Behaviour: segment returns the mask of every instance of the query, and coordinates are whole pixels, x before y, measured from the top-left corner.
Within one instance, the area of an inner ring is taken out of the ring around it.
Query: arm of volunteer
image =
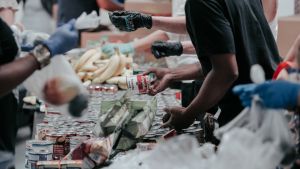
[[[196,63],[198,64],[194,64],[182,66],[178,68],[172,69],[152,68],[149,69],[145,74],[153,73],[155,74],[157,78],[153,83],[152,87],[149,92],[148,94],[153,95],[155,95],[165,90],[170,84],[171,83],[175,81],[186,80],[200,79],[204,79],[201,66],[200,63]]]
[[[268,22],[272,22],[275,18],[277,14],[278,5],[277,0],[262,0],[263,7],[265,16]]]
[[[181,42],[183,49],[183,54],[196,54],[196,51],[194,46],[192,42],[190,41],[184,41],[182,42]]]
[[[204,77],[200,63],[194,63],[196,64],[192,64],[181,66],[177,68],[171,69],[168,74],[170,74],[172,81],[190,80],[196,80],[194,79],[203,80],[204,78]]]
[[[300,55],[300,35],[298,35],[297,39],[295,41],[287,54],[284,60],[287,61],[295,63],[300,62],[297,59],[298,55]],[[298,59],[300,59],[299,57]]]
[[[170,39],[169,38],[166,33],[166,32],[159,30],[158,30],[147,36],[138,40],[133,42],[133,46],[136,52],[140,52],[149,51],[150,53],[150,49],[152,44],[153,43],[158,40],[166,41]]]
[[[162,30],[168,32],[182,34],[186,34],[188,33],[186,27],[186,20],[185,16],[173,17],[169,17],[153,16],[152,19],[152,27],[153,29]]]
[[[235,54],[226,54],[224,55],[219,55],[211,56],[210,58],[212,65],[212,69],[206,77],[200,90],[198,94],[191,104],[187,107],[185,112],[187,116],[195,118],[199,112],[204,112],[219,102],[238,77],[238,67],[236,61]]]
[[[22,58],[18,59],[11,63],[0,65],[0,84],[1,82],[0,89],[0,96],[5,94],[7,93],[19,85],[35,71],[40,67],[39,63],[34,56],[30,54]]]

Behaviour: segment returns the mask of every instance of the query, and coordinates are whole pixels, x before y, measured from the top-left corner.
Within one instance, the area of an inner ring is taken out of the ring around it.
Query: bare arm
[[[169,38],[165,32],[163,31],[158,30],[147,36],[143,38],[133,42],[133,45],[135,49],[135,51],[140,52],[145,52],[145,51],[149,52],[152,50],[150,50],[152,43],[159,40],[164,41],[170,40],[169,39]]]
[[[181,42],[181,43],[183,47],[183,54],[196,54],[196,51],[194,46],[191,41],[185,41]]]
[[[7,93],[19,85],[35,71],[39,68],[39,64],[35,58],[35,57],[31,55],[28,55],[24,57],[16,60],[10,63],[2,65],[0,65],[0,96],[1,96]]]
[[[8,25],[12,25],[14,22],[15,11],[13,9],[9,8],[0,8],[0,16]]]
[[[202,72],[202,68],[199,62],[194,64],[181,66],[177,68],[169,70],[168,74],[171,76],[172,81],[190,80],[196,80],[194,79],[203,80],[204,78],[204,76]]]
[[[163,31],[175,33],[180,34],[187,34],[186,25],[186,20],[185,16],[175,17],[167,17],[153,16],[152,19],[152,28],[159,30],[163,30]]]
[[[200,112],[204,112],[219,102],[231,86],[238,77],[238,67],[236,61],[235,55],[231,54],[225,54],[227,55],[211,56],[211,60],[213,68],[209,73],[205,79],[203,84],[198,94],[191,104],[187,107],[186,111],[187,115],[193,118]]]
[[[276,16],[277,14],[278,4],[277,0],[262,0],[262,2],[264,10],[265,16],[268,22],[272,22]]]
[[[299,55],[300,45],[300,35],[299,35],[293,44],[286,56],[284,60],[287,61],[294,62],[292,63],[297,63],[297,56]],[[298,59],[300,59],[299,57]],[[299,64],[298,66],[300,66]]]

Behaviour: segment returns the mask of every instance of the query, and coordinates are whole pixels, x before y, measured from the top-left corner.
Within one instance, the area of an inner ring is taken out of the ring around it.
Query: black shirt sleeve
[[[18,52],[18,47],[12,31],[8,25],[0,18],[0,64],[8,63],[9,62],[13,61]]]
[[[214,0],[188,0],[186,4],[186,9],[187,29],[189,33],[197,52],[199,58],[205,56],[209,56],[219,54],[235,53],[235,46],[233,33],[229,22],[225,16],[224,17],[224,12],[223,8],[220,3]]]

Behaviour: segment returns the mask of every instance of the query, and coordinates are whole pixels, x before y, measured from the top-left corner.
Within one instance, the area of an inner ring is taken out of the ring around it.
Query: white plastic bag
[[[263,159],[267,166],[273,165],[274,169],[283,160],[285,156],[292,152],[294,147],[290,131],[289,132],[288,124],[284,116],[285,110],[269,109],[263,107],[260,102],[256,97],[253,101],[251,108],[247,108],[237,117],[227,125],[215,131],[215,135],[219,138],[222,138],[222,141],[227,141],[230,137],[230,141],[234,141],[237,139],[251,150],[258,149],[252,153],[256,160]],[[241,135],[237,134],[237,129],[242,128],[245,130]],[[241,137],[243,133],[244,134],[250,137]],[[265,168],[261,162],[262,168]],[[221,144],[226,144],[222,142]]]
[[[41,70],[37,71],[27,79],[24,83],[24,85],[28,91],[29,91],[34,95],[41,99],[45,99],[43,90],[47,81],[51,79],[59,77],[60,78],[67,79],[68,82],[72,82],[72,85],[78,88],[78,94],[83,95],[87,95],[87,92],[80,80],[76,74],[67,60],[64,56],[57,56],[52,59],[50,64],[46,67]],[[65,104],[60,106],[50,105],[55,108],[62,113],[70,113],[69,110],[69,104],[67,103]]]
[[[281,110],[264,109],[259,102],[260,101],[255,100],[252,107],[244,110],[239,116],[226,126],[216,131],[217,135],[221,138],[221,142],[216,153],[214,151],[214,147],[208,144],[206,144],[199,149],[195,139],[195,138],[184,136],[177,137],[157,146],[153,151],[139,153],[134,152],[122,158],[114,163],[108,169],[116,169],[120,168],[125,169],[170,169],[168,168],[177,169],[274,169],[283,159],[286,154],[291,150],[293,146],[286,120],[285,119]]]

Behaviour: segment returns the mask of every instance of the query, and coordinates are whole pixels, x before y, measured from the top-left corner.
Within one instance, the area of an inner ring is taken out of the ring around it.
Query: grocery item
[[[69,138],[66,137],[66,135],[54,132],[52,133],[48,133],[46,137],[46,140],[54,142],[53,147],[53,159],[56,160],[61,160],[64,156],[68,154],[70,150]]]
[[[36,169],[88,169],[88,167],[83,165],[82,160],[64,160],[60,161],[40,161],[36,163]]]
[[[125,77],[132,74],[131,65],[133,61],[131,57],[123,54],[116,48],[115,54],[109,58],[105,57],[104,56],[100,49],[91,49],[87,51],[79,58],[79,60],[72,63],[73,67],[80,79],[84,82],[85,86],[92,84],[100,84],[105,83],[118,85],[122,89],[127,89]]]
[[[82,162],[83,166],[88,166],[89,168],[93,168],[102,164],[107,160],[110,154],[112,146],[111,137],[106,137],[108,138],[100,138],[87,140],[83,142],[83,143],[79,145],[67,155],[64,159],[65,160],[83,160]]]
[[[126,77],[127,85],[130,90],[136,93],[144,94],[148,92],[150,88],[151,82],[155,79],[155,75],[153,74],[146,75],[138,74],[140,75],[135,75]]]

